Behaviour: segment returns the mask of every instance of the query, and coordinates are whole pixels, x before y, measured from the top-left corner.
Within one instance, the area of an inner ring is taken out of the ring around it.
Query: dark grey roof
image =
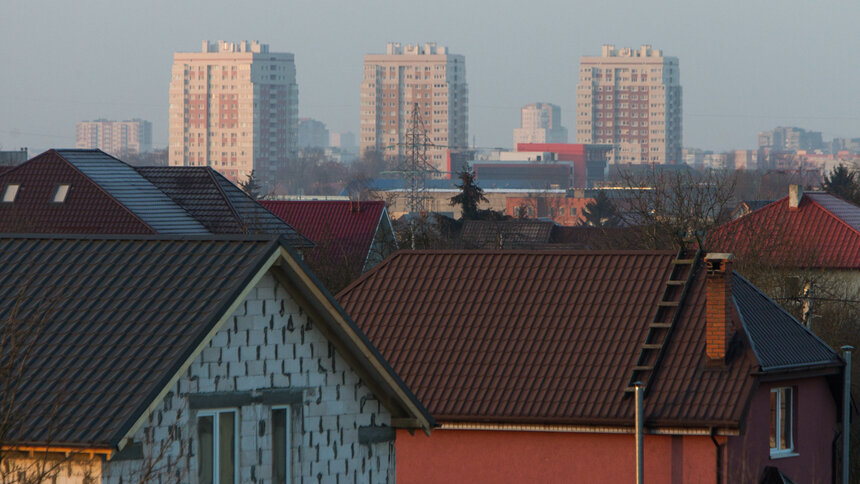
[[[187,238],[176,240],[153,237],[136,240],[120,237],[60,238],[0,238],[0,332],[7,334],[14,320],[22,324],[16,327],[34,342],[16,349],[30,351],[29,356],[11,354],[16,348],[0,348],[0,363],[11,356],[23,364],[12,414],[16,423],[4,437],[5,441],[28,444],[115,446],[193,351],[241,291],[278,243],[276,238],[231,239]]]
[[[138,173],[134,168],[115,158],[99,150],[56,150],[58,154],[74,166],[160,234],[209,235],[205,227],[154,185]]]
[[[813,367],[819,365],[840,365],[842,360],[832,349],[788,313],[739,274],[733,273],[732,288],[734,301],[742,322],[762,371],[777,371],[800,367]]]
[[[314,243],[300,234],[291,226],[281,219],[273,214],[218,172],[213,170],[213,177],[231,205],[248,229],[249,233],[269,233],[282,235],[286,241],[295,247],[313,247]]]
[[[319,324],[329,324],[333,338],[340,339],[365,374],[386,392],[398,387],[432,427],[432,418],[364,335],[279,236],[219,236],[170,238],[162,236],[17,236],[0,234],[0,338],[14,333],[27,345],[0,345],[0,369],[13,360],[22,370],[1,382],[11,386],[15,404],[2,417],[13,416],[13,423],[2,435],[3,444],[115,448],[204,339],[275,252],[285,249],[298,268],[288,270],[289,262],[279,268],[323,317]],[[326,317],[323,308],[334,308],[348,327],[348,332]],[[403,403],[394,391],[386,401]],[[322,301],[315,295],[314,286],[322,292]]]
[[[550,221],[530,220],[503,220],[499,221],[469,220],[464,223],[461,233],[463,240],[477,247],[484,248],[530,248],[537,244],[545,244],[549,243],[555,223]]]
[[[138,167],[136,170],[181,206],[213,233],[224,234],[261,234],[268,233],[282,235],[293,247],[312,247],[313,243],[301,235],[291,226],[267,210],[215,170],[209,167]]]
[[[823,192],[808,192],[803,195],[807,196],[820,205],[829,212],[856,230],[860,232],[860,207],[831,194]]]

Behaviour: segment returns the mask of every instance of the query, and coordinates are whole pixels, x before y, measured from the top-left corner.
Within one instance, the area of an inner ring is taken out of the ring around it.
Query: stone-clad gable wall
[[[196,410],[190,407],[187,395],[217,392],[243,392],[267,389],[300,389],[302,403],[292,406],[293,483],[394,482],[394,441],[359,445],[359,426],[390,425],[390,413],[382,406],[294,300],[267,273],[151,414],[147,422],[135,435],[134,441],[143,443],[143,459],[110,461],[105,464],[103,483],[137,483],[142,470],[155,470],[157,477],[153,482],[197,482],[197,449]],[[272,465],[271,406],[261,403],[251,403],[240,408],[239,447],[240,483],[271,483]]]

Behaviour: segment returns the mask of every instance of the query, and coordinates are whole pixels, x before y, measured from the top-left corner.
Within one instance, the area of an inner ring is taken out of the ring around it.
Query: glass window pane
[[[273,484],[287,484],[287,465],[288,451],[287,440],[288,436],[287,423],[287,411],[284,409],[277,409],[272,411],[273,441]]]
[[[772,449],[776,448],[776,435],[777,429],[776,406],[777,392],[771,390],[770,395],[770,448]]]
[[[781,390],[780,401],[780,449],[791,449],[791,443],[791,390],[787,388]]]
[[[59,203],[63,203],[69,191],[70,185],[63,184],[58,186],[54,195],[53,202]]]
[[[198,482],[201,484],[213,484],[213,416],[205,416],[198,418],[198,439],[199,443],[198,456]]]
[[[235,426],[235,412],[224,412],[219,414],[219,441],[218,445],[219,449],[219,455],[218,459],[219,467],[219,484],[234,484],[235,470],[235,451],[236,447],[235,442],[236,437],[234,432]]]
[[[20,186],[16,184],[8,184],[3,194],[3,202],[14,202],[17,192]]]

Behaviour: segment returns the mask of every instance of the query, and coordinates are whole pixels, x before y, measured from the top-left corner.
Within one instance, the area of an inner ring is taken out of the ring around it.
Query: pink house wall
[[[539,482],[543,483],[600,482],[635,482],[635,461],[634,436],[630,434],[564,433],[548,432],[435,430],[429,438],[422,434],[411,435],[405,431],[398,430],[396,439],[397,481],[408,483],[467,483],[482,482],[505,483]],[[645,480],[650,484],[716,484],[716,448],[709,436],[665,436],[647,435],[645,439]]]
[[[728,482],[747,482],[751,479],[757,479],[765,466],[775,466],[795,482],[812,483],[832,483],[832,444],[838,429],[836,405],[825,378],[815,378],[764,383],[757,389],[750,407],[744,435],[729,438],[726,449],[728,461]],[[795,426],[794,439],[796,456],[771,459],[769,448],[770,422],[770,389],[774,388],[792,386],[795,394]]]

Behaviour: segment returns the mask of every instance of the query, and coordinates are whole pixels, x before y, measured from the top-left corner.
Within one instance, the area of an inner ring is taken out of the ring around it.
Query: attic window
[[[8,184],[5,188],[3,195],[2,202],[7,203],[14,202],[18,191],[20,187],[20,184]]]
[[[70,184],[61,184],[56,187],[52,200],[52,202],[57,203],[63,203],[65,200],[70,188]]]

